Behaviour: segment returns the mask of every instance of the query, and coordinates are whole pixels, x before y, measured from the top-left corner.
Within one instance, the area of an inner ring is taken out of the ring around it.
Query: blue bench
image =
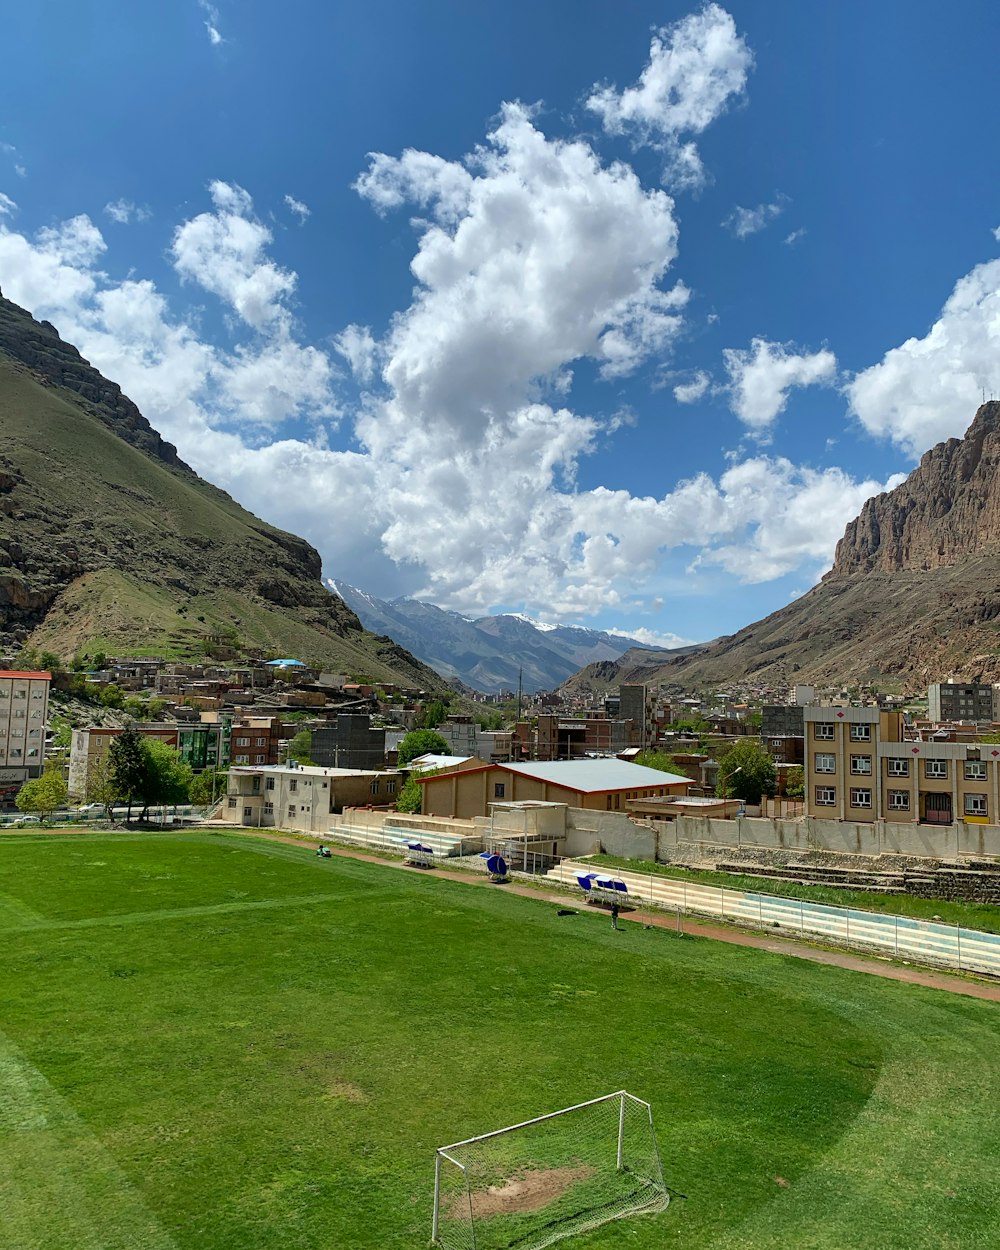
[[[404,862],[412,866],[428,868],[434,866],[434,849],[423,845],[418,842],[407,842],[407,851]]]
[[[608,904],[616,902],[620,905],[627,905],[630,900],[626,884],[619,879],[604,876],[594,873],[588,874],[577,874],[577,881],[583,891],[587,902],[593,901]]]

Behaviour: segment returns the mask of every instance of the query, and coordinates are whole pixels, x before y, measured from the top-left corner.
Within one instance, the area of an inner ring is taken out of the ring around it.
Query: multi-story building
[[[233,719],[230,734],[230,762],[234,765],[274,765],[279,761],[282,726],[281,718],[269,716],[244,716]]]
[[[951,721],[981,724],[988,724],[997,718],[997,689],[989,683],[967,683],[945,682],[931,684],[928,688],[928,719],[935,723]]]
[[[318,766],[368,770],[377,769],[384,765],[386,750],[386,732],[384,728],[373,727],[368,712],[359,712],[352,714],[339,714],[332,724],[313,730],[310,757]]]
[[[45,741],[51,673],[38,671],[0,670],[0,807],[11,807],[17,793],[26,781],[41,775],[45,757]]]
[[[219,813],[219,818],[236,824],[316,832],[329,831],[331,813],[340,812],[344,806],[393,806],[405,776],[396,772],[290,765],[251,767],[232,767],[229,772],[227,798]]]
[[[91,771],[104,759],[110,744],[123,730],[119,727],[93,727],[74,729],[72,733],[68,785],[69,797],[77,800],[86,798]],[[179,725],[150,722],[136,724],[135,728],[141,736],[159,740],[176,749],[179,744]]]
[[[622,684],[619,688],[619,702],[618,717],[622,720],[631,720],[635,726],[638,738],[629,745],[636,745],[643,749],[653,749],[656,741],[655,695],[651,687],[644,684]]]
[[[948,825],[960,820],[970,823],[1000,823],[1000,744],[904,739],[902,714],[870,707],[828,708],[805,708],[806,744],[806,782],[805,807],[807,815],[858,822],[882,821]]]

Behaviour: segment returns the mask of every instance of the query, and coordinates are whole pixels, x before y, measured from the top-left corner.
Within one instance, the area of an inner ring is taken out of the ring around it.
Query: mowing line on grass
[[[7,925],[0,924],[0,931],[30,927],[34,930],[65,930],[112,927],[177,919],[193,918],[230,913],[307,906],[319,903],[345,904],[344,896],[328,893],[281,898],[200,905],[186,908],[174,908],[132,913],[114,914],[70,920],[51,920],[41,919],[27,927],[25,924]],[[370,897],[384,897],[384,895],[366,897],[366,904]]]
[[[0,1241],[7,1250],[164,1250],[177,1250],[177,1245],[150,1210],[104,1146],[67,1102],[4,1034],[0,1032],[0,1152],[4,1158],[0,1176]]]
[[[45,922],[45,918],[14,896],[0,891],[0,928],[25,928],[36,927]]]

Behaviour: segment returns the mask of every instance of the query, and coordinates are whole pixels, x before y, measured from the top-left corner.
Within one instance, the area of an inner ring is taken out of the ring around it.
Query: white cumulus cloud
[[[4,193],[0,192],[0,216],[11,216],[16,212],[17,208],[15,201]]]
[[[677,402],[684,404],[694,403],[701,399],[709,390],[711,383],[710,375],[702,370],[698,370],[690,381],[674,385],[673,393]]]
[[[724,363],[730,380],[731,410],[746,426],[758,433],[766,431],[787,405],[789,389],[817,384],[832,384],[836,377],[837,363],[834,354],[826,349],[813,353],[798,353],[791,344],[774,343],[755,336],[749,350],[724,349]]]
[[[737,30],[732,16],[716,3],[709,3],[699,12],[657,31],[652,38],[649,59],[636,84],[621,91],[610,85],[595,87],[585,104],[598,115],[608,134],[629,134],[635,141],[652,145],[666,156],[665,180],[679,187],[699,186],[704,180],[704,171],[695,143],[680,136],[702,133],[726,108],[732,99],[744,93],[747,76],[753,62],[752,54]]]
[[[888,438],[915,457],[940,440],[963,435],[985,390],[987,395],[1000,393],[1000,259],[981,264],[959,280],[935,322],[922,338],[911,338],[887,352],[880,362],[860,372],[846,388],[852,410],[870,434]]]

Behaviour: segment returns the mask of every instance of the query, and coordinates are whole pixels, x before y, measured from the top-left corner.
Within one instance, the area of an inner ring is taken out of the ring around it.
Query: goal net
[[[561,1239],[587,1231],[614,1219],[664,1209],[668,1202],[649,1104],[622,1090],[593,1100],[436,1150],[433,1242],[448,1250],[539,1250]]]

